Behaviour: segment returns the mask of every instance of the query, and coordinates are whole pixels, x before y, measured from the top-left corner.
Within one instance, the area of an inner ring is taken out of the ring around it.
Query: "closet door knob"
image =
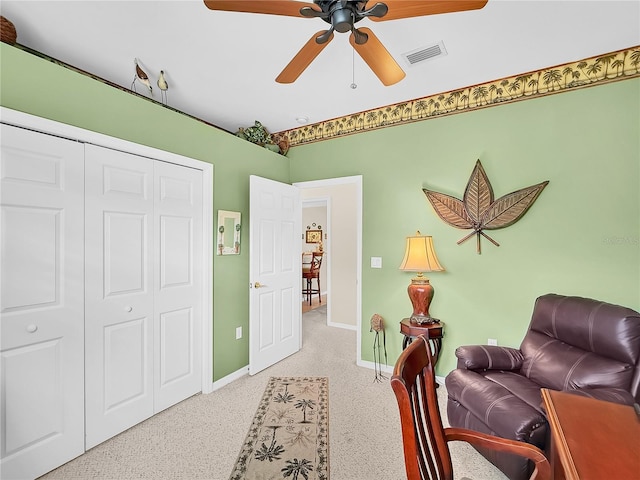
[[[128,306],[124,308],[125,312],[129,313],[132,312],[133,308],[130,306]]]
[[[38,327],[37,326],[33,324],[29,324],[26,328],[27,332],[31,333],[35,333],[38,329]]]

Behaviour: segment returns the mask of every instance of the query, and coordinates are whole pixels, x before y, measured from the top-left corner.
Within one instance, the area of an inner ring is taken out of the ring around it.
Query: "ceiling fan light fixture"
[[[341,33],[345,33],[351,31],[354,23],[355,17],[351,9],[347,8],[339,8],[334,10],[331,16],[331,23],[335,30]]]

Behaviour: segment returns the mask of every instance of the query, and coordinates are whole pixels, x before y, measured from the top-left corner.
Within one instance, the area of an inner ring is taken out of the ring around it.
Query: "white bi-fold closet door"
[[[2,478],[34,478],[58,466],[108,438],[201,390],[202,266],[202,171],[13,127],[2,125],[2,282],[0,358],[2,365],[1,421]]]
[[[0,355],[1,371],[0,420],[2,432],[0,437],[1,477],[9,479],[34,478],[84,452],[84,229],[83,222],[84,186],[84,151],[82,144],[9,126],[2,125],[0,192],[1,200],[1,238]]]
[[[200,282],[202,262],[198,254],[202,249],[201,195],[201,171],[91,145],[85,145],[85,310],[86,448],[90,448],[173,404],[201,390]]]

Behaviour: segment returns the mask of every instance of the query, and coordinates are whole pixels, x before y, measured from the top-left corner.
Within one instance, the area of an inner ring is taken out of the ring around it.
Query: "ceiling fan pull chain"
[[[350,86],[351,89],[355,89],[357,88],[357,84],[355,82],[355,49],[352,48],[352,82]]]

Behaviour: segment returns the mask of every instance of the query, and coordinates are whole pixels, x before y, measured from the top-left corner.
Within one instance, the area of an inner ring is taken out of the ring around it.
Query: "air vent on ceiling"
[[[438,43],[419,48],[415,50],[402,54],[409,66],[413,66],[435,58],[447,55],[447,52],[442,41]]]

